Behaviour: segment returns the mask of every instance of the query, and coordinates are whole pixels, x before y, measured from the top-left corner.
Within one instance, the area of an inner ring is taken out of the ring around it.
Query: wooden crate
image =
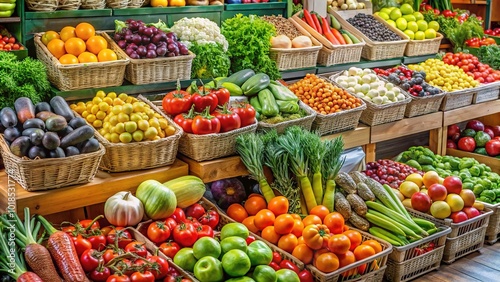
[[[462,157],[467,157],[476,159],[479,163],[482,163],[488,165],[492,170],[494,172],[500,173],[500,160],[499,158],[487,156],[475,153],[468,152],[456,149],[448,148],[447,147],[446,153],[447,155],[464,158]]]

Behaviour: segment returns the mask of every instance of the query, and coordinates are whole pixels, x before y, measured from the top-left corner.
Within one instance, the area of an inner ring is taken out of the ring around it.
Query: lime
[[[251,267],[251,263],[250,259],[245,252],[235,249],[229,251],[223,255],[222,260],[222,266],[224,270],[229,276],[236,277],[245,275],[249,271]]]
[[[440,26],[438,22],[436,21],[432,21],[428,23],[428,28],[434,29],[437,32],[439,30]]]
[[[397,28],[396,23],[396,22],[391,19],[390,19],[386,21],[388,24],[396,28]]]
[[[437,35],[435,30],[430,28],[425,31],[425,38],[428,39],[432,39],[436,38]]]
[[[423,14],[419,12],[414,12],[413,15],[413,17],[414,15],[417,21],[419,20],[423,20],[424,18]]]
[[[415,38],[413,39],[417,40],[421,40],[425,39],[425,33],[422,31],[418,31],[416,32],[415,33]]]
[[[403,15],[409,15],[413,14],[414,11],[411,5],[407,3],[406,3],[402,5],[401,5],[399,9],[400,9]]]
[[[390,17],[390,19],[394,20],[394,21],[402,17],[402,13],[401,10],[396,8],[397,9],[393,9],[389,15]]]
[[[412,33],[416,32],[420,29],[418,29],[418,24],[414,21],[409,21],[407,24],[407,30],[413,31],[412,32]]]
[[[413,15],[404,15],[403,18],[408,22],[412,21],[416,21],[416,17]]]
[[[396,20],[396,24],[397,28],[403,31],[406,30],[407,26],[407,21],[403,18],[399,18]]]
[[[415,36],[415,34],[412,30],[408,29],[404,31],[405,34],[410,37],[410,40],[414,40]]]
[[[378,12],[378,14],[382,19],[386,20],[390,19],[389,15],[386,13],[382,12]]]
[[[391,13],[391,9],[390,9],[386,7],[382,8],[379,12],[380,13],[384,13],[388,15]]]
[[[428,23],[424,20],[419,20],[418,22],[417,20],[418,30],[421,31],[426,31],[428,28]]]
[[[253,272],[253,277],[256,282],[275,282],[277,279],[276,272],[272,267],[265,265],[260,265],[256,266]]]

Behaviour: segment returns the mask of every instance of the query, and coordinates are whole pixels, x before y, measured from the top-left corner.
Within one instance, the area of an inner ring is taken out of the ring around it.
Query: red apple
[[[465,208],[466,207],[475,205],[474,204],[476,199],[475,195],[472,190],[467,189],[463,189],[460,193],[460,197],[463,199]]]
[[[426,213],[429,211],[431,204],[431,198],[426,194],[422,192],[417,192],[412,195],[411,200],[411,204],[412,208],[416,210],[421,212]]]
[[[427,192],[432,201],[444,201],[446,198],[448,193],[446,187],[443,185],[436,183],[428,187],[428,192]]]
[[[458,211],[456,212],[452,212],[450,216],[451,220],[452,218],[453,223],[459,223],[465,221],[469,219],[466,213],[462,211]]]
[[[459,194],[462,190],[462,182],[460,178],[452,175],[445,178],[444,177],[443,184],[446,188],[448,193],[452,193]]]
[[[449,125],[447,129],[447,137],[450,138],[454,135],[458,133],[459,135],[460,133],[460,129],[458,125],[456,124],[451,124],[453,125]]]
[[[495,125],[491,126],[492,131],[493,129],[494,135],[495,136],[500,136],[500,125]]]
[[[453,140],[449,139],[447,141],[447,148],[450,148],[457,149],[457,145],[456,144]]]
[[[469,219],[476,217],[480,215],[480,212],[474,207],[465,207],[461,210],[466,213]]]
[[[484,131],[486,133],[492,138],[494,138],[495,134],[494,136],[494,130],[493,132],[492,128],[485,128]]]
[[[468,129],[472,129],[476,131],[484,131],[484,125],[481,121],[477,120],[471,120],[466,124],[466,128]]]

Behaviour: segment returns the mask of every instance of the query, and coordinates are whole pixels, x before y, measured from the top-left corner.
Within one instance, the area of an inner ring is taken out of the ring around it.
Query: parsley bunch
[[[193,60],[192,64],[191,75],[191,79],[208,79],[218,77],[225,77],[229,75],[229,70],[231,62],[226,52],[224,52],[222,44],[216,43],[210,43],[200,44],[195,42],[188,48],[197,55]]]
[[[279,72],[275,61],[271,60],[269,56],[269,52],[271,45],[270,41],[272,36],[276,35],[276,30],[273,24],[266,21],[255,15],[244,16],[238,13],[235,17],[227,19],[223,22],[221,31],[229,43],[228,53],[231,60],[231,70],[233,73],[243,69],[253,69],[256,73],[260,72],[265,73],[273,80],[281,78],[281,74]]]

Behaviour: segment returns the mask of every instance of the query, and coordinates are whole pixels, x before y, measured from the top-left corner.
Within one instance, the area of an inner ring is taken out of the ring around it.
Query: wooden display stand
[[[134,192],[139,184],[144,181],[149,179],[153,179],[163,183],[169,180],[188,174],[188,165],[184,162],[178,159],[170,166],[157,168],[153,169],[118,173],[110,173],[99,171],[92,182],[82,185],[78,185],[62,188],[36,192],[28,192],[16,183],[16,203],[17,211],[20,217],[24,216],[24,207],[29,207],[31,212],[43,215],[53,222],[58,223],[65,221],[76,222],[77,220],[95,216],[103,213],[103,205],[109,197],[120,191],[129,191]],[[0,182],[2,185],[0,188],[0,212],[5,212],[9,203],[7,202],[8,188],[8,177],[4,170],[0,174]]]

